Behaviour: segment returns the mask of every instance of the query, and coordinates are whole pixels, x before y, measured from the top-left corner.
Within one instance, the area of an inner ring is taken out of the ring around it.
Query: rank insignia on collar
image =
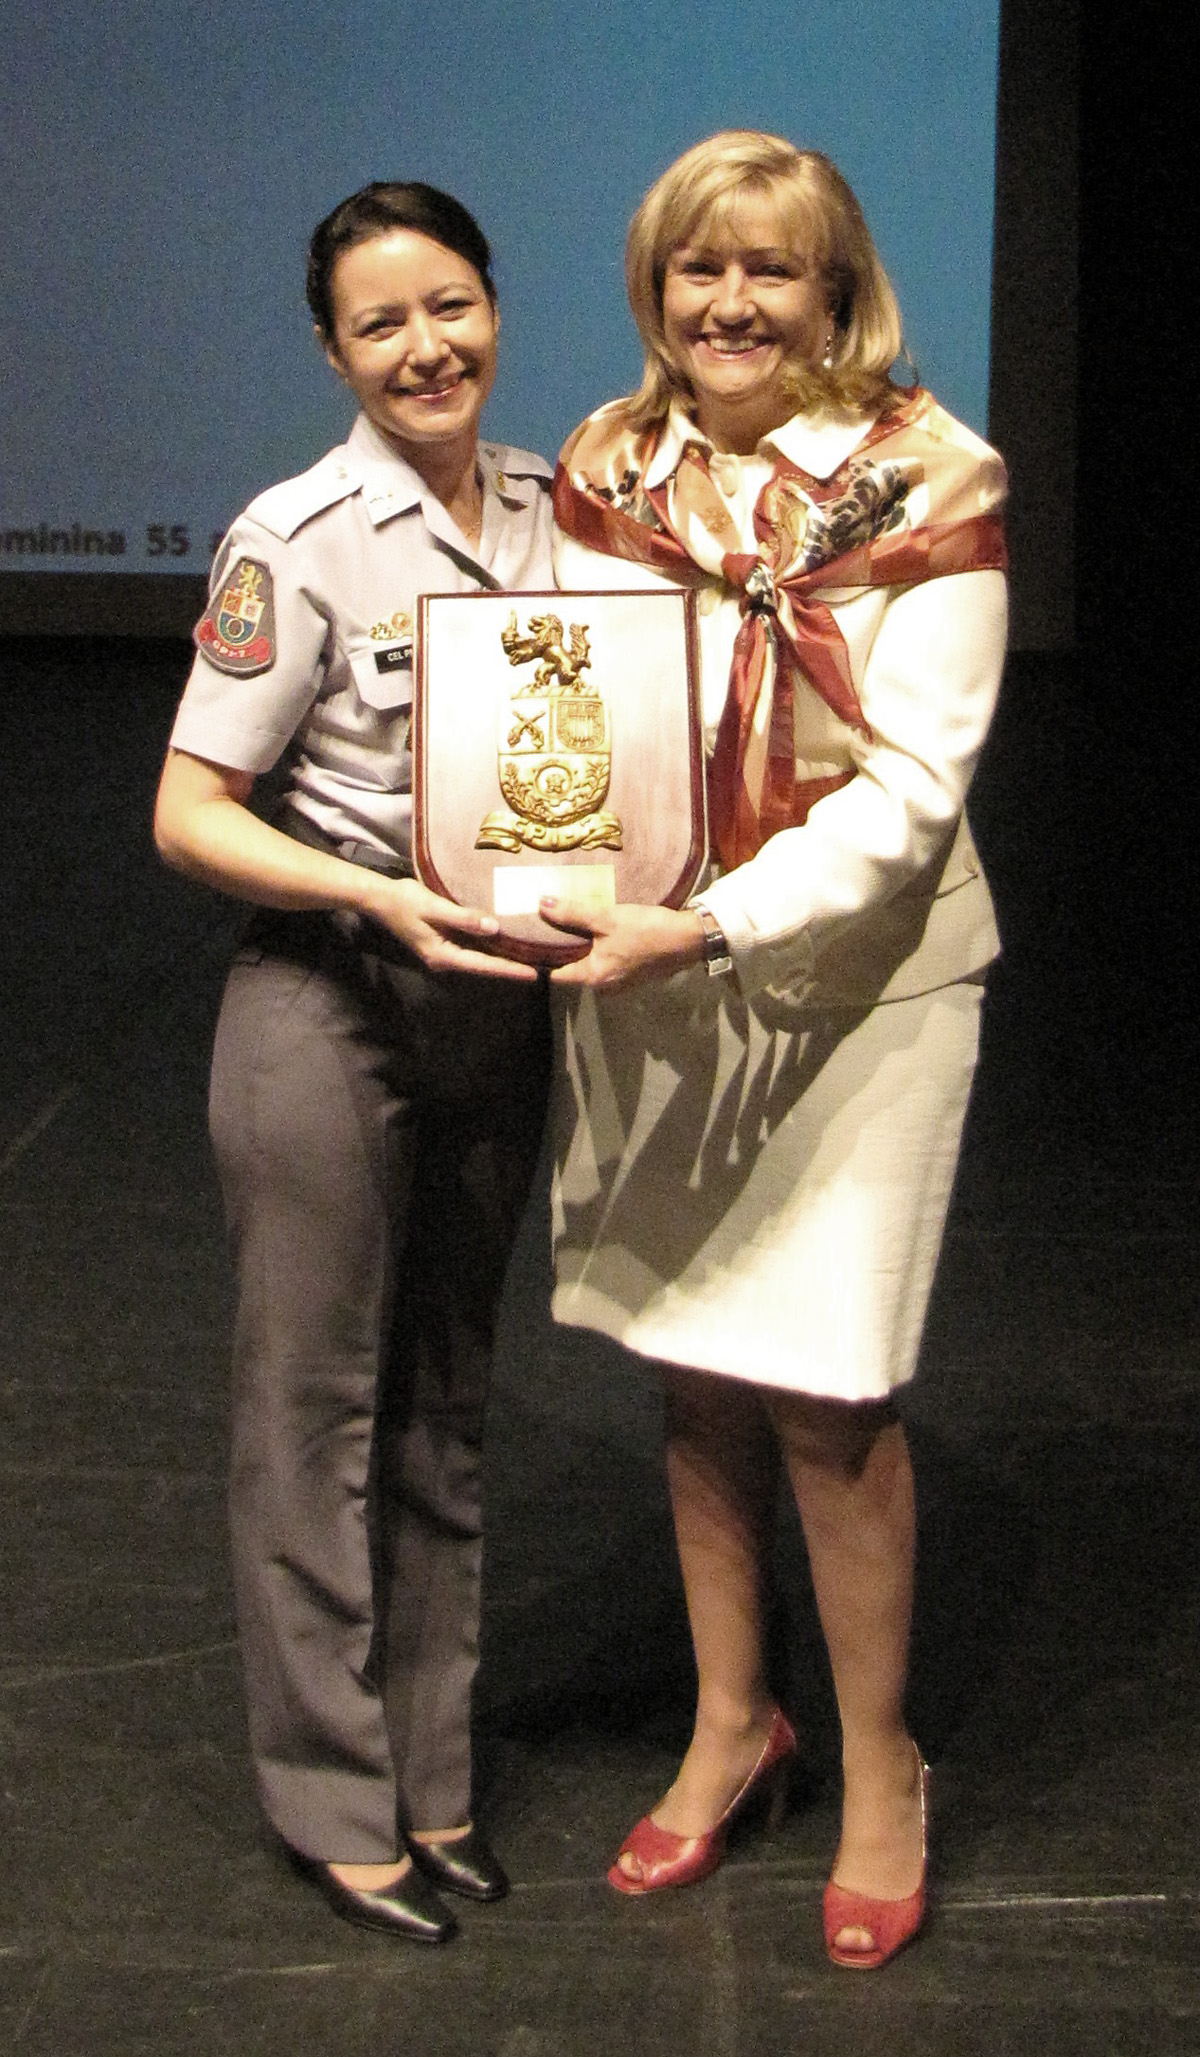
[[[214,595],[195,632],[195,641],[209,662],[222,672],[233,675],[252,676],[269,669],[275,661],[276,650],[272,576],[267,564],[245,556],[237,560],[232,571]]]

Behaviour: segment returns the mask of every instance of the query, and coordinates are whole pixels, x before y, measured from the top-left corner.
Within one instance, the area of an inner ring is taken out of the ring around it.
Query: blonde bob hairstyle
[[[821,403],[879,413],[899,404],[905,393],[889,376],[904,348],[901,319],[895,295],[852,190],[833,163],[818,151],[800,151],[783,139],[755,131],[725,131],[695,145],[674,162],[651,187],[631,221],[626,248],[626,281],[631,308],[647,353],[642,387],[624,403],[630,425],[640,429],[660,426],[674,397],[694,398],[689,380],[668,353],[663,324],[664,279],[669,256],[696,236],[736,221],[739,203],[749,196],[767,196],[777,207],[782,242],[826,283],[835,328],[830,366],[796,364],[791,379],[796,409]]]

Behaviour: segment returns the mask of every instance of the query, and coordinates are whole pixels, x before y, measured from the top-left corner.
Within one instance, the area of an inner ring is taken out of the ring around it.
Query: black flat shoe
[[[434,1843],[425,1843],[413,1838],[408,1845],[415,1863],[438,1887],[474,1901],[491,1902],[502,1898],[509,1892],[509,1881],[501,1864],[483,1836],[473,1827],[463,1836]]]
[[[429,1944],[443,1944],[457,1932],[457,1922],[414,1866],[396,1882],[379,1888],[354,1888],[337,1879],[328,1863],[290,1850],[289,1857],[295,1868],[318,1887],[337,1915],[356,1924]]]

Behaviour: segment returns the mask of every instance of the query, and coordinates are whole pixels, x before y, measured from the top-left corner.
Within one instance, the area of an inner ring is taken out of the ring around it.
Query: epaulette
[[[270,533],[287,541],[308,521],[356,492],[362,484],[361,467],[354,455],[343,445],[329,452],[306,472],[268,488],[247,506],[246,513]]]
[[[553,477],[553,468],[538,454],[521,448],[485,442],[480,446],[500,476],[532,477],[550,481]]]

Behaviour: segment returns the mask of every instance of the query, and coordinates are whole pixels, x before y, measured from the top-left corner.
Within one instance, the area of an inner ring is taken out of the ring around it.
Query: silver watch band
[[[709,909],[697,903],[692,903],[692,910],[699,916],[704,936],[704,962],[709,977],[725,976],[733,971],[733,963],[726,937],[715,917]]]

